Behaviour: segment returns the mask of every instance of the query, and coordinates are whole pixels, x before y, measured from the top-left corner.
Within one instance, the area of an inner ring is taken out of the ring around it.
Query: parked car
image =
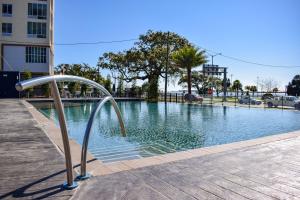
[[[202,97],[197,94],[185,94],[185,100],[190,101],[197,101],[201,103],[203,102],[203,97]]]
[[[253,105],[259,105],[263,102],[259,100],[257,100],[248,96],[243,96],[239,99],[239,103],[242,104],[249,104],[249,103]]]
[[[294,107],[296,108],[294,109],[300,110],[300,101],[296,103],[295,103]]]
[[[268,107],[274,107],[272,106],[276,107],[280,106],[295,107],[295,105],[297,105],[300,101],[297,97],[293,96],[282,96],[280,97],[274,97],[276,98],[266,100],[266,105],[267,103]]]
[[[261,98],[263,100],[273,99],[275,97],[270,93],[265,93],[267,94],[263,94]]]

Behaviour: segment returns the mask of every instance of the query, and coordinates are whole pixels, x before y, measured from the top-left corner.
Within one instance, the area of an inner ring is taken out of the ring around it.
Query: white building
[[[0,42],[0,53],[1,57],[0,62],[0,71],[16,71],[22,73],[26,71],[32,72],[33,76],[37,76],[51,73],[53,69],[53,39],[54,0],[0,0],[1,13],[0,16],[1,27]]]

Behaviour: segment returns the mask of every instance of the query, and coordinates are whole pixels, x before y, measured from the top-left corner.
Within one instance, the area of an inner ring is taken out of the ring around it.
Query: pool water
[[[149,103],[142,101],[120,101],[118,104],[123,116],[127,134],[127,138],[121,136],[117,117],[110,103],[105,104],[94,122],[88,148],[91,153],[98,159],[104,162],[112,162],[122,160],[127,160],[185,150],[251,139],[271,135],[292,131],[300,129],[300,112],[274,109],[230,107],[193,105],[177,103]],[[86,126],[91,112],[96,104],[94,103],[81,103],[74,105],[65,105],[65,112],[70,138],[75,139],[78,143],[82,144]],[[55,120],[58,125],[57,115],[52,104],[41,106],[37,103],[33,104],[46,116]]]

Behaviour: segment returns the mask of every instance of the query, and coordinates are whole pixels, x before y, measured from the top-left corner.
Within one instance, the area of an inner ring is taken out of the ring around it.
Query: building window
[[[41,38],[46,38],[46,23],[34,22],[28,22],[27,25],[27,31],[28,37]]]
[[[12,4],[2,4],[2,16],[12,16]]]
[[[46,60],[46,47],[39,47],[27,46],[26,49],[26,63],[44,63],[48,62]]]
[[[10,36],[12,33],[12,24],[10,23],[2,23],[2,35],[5,36]]]
[[[28,17],[32,18],[43,19],[47,19],[47,4],[32,3],[28,3]]]

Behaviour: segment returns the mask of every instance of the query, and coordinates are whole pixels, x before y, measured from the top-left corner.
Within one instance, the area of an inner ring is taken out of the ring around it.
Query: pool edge
[[[98,160],[94,158],[92,154],[88,152],[88,161],[92,161],[87,164],[87,171],[96,176],[104,175],[144,167],[168,163],[176,161],[188,159],[212,154],[226,152],[226,151],[235,150],[247,147],[259,145],[272,142],[298,137],[300,136],[300,130],[284,133],[268,136],[247,140],[225,144],[218,145],[200,148],[154,156],[150,157],[131,160],[119,161],[114,162],[105,164]],[[42,129],[54,144],[57,146],[61,153],[63,153],[63,145],[61,139],[60,130],[55,124],[53,120],[46,117],[40,112],[31,104],[25,100],[22,100],[22,102]],[[72,155],[73,165],[77,167],[74,169],[78,172],[80,162],[81,150],[81,145],[74,140],[70,138],[70,143],[71,151]]]
[[[23,104],[28,110],[34,119],[38,124],[39,127],[44,131],[47,136],[51,141],[57,148],[62,155],[64,156],[64,150],[63,143],[61,137],[60,128],[56,126],[55,122],[51,119],[50,119],[45,116],[40,112],[31,104],[28,101],[24,100],[20,100]],[[99,169],[105,173],[112,173],[112,171],[104,165],[101,161],[96,159],[89,151],[87,154],[87,170],[88,172],[93,174],[94,170],[98,171]],[[73,166],[75,170],[78,174],[80,169],[81,153],[81,145],[78,143],[73,139],[69,139],[70,146]]]

